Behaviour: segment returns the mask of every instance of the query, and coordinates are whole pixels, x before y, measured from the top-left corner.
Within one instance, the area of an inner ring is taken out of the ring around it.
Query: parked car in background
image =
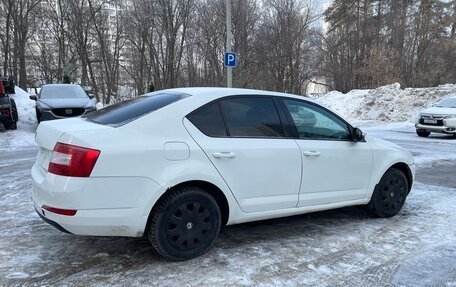
[[[43,123],[38,126],[36,137],[39,151],[32,173],[34,207],[41,218],[61,230],[82,235],[148,237],[154,247],[161,255],[174,260],[188,259],[201,255],[211,247],[218,235],[221,226],[350,206],[364,205],[376,217],[392,217],[400,211],[412,186],[415,169],[411,153],[393,143],[367,136],[331,111],[303,97],[280,93],[255,90],[216,88],[183,88],[155,92],[115,104],[78,118]]]
[[[31,95],[29,98],[36,101],[36,114],[38,122],[49,120],[81,116],[85,114],[96,110],[95,104],[92,101],[93,96],[89,96],[80,85],[72,84],[47,84],[42,86],[39,95]]]
[[[417,135],[421,137],[428,137],[432,132],[436,133],[440,133],[451,134],[456,138],[456,95],[444,99],[434,106],[421,111],[420,115],[415,124],[416,130]]]
[[[9,79],[0,77],[0,123],[2,123],[5,129],[13,129],[11,130],[17,129],[18,113],[15,101],[10,95],[15,94],[14,86],[14,82]]]

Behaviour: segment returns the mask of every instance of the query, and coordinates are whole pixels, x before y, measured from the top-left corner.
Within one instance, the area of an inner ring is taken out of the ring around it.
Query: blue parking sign
[[[225,52],[224,57],[224,65],[227,67],[235,67],[236,65],[236,53],[230,52]]]

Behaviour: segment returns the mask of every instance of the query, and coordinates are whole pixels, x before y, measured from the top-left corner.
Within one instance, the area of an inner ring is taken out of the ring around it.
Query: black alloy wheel
[[[193,187],[184,187],[173,192],[158,203],[158,207],[154,208],[148,233],[149,239],[156,250],[163,256],[173,260],[185,260],[197,257],[207,251],[215,241],[219,233],[221,222],[221,215],[220,210],[214,198],[202,189]]]
[[[375,189],[370,202],[367,207],[370,212],[375,216],[385,218],[395,216],[400,211],[403,206],[408,193],[408,182],[406,177],[403,172],[394,168],[390,168],[384,175]]]

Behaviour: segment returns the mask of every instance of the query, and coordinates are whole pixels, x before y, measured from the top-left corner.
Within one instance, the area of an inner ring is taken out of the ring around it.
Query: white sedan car
[[[266,91],[218,88],[182,88],[155,92],[116,104],[78,118],[40,123],[35,137],[40,149],[32,171],[34,205],[41,218],[63,231],[81,235],[148,237],[156,250],[165,257],[176,260],[188,259],[201,255],[214,243],[221,226],[350,206],[363,205],[377,217],[391,217],[398,213],[411,189],[414,175],[414,160],[409,152],[392,143],[367,136],[331,111],[303,97]]]
[[[421,137],[428,137],[432,132],[439,133],[451,134],[456,138],[456,95],[454,95],[442,100],[438,104],[433,107],[428,108],[422,111],[420,115],[415,124],[416,130],[417,135]]]

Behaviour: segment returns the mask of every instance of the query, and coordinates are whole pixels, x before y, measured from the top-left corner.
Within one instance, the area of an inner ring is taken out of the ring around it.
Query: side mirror
[[[88,97],[91,99],[95,98],[95,95],[93,94],[88,94]]]
[[[352,137],[353,141],[358,142],[363,141],[365,138],[363,133],[361,129],[357,128],[353,128],[352,133]]]
[[[32,100],[37,101],[37,95],[31,95],[28,97]]]

